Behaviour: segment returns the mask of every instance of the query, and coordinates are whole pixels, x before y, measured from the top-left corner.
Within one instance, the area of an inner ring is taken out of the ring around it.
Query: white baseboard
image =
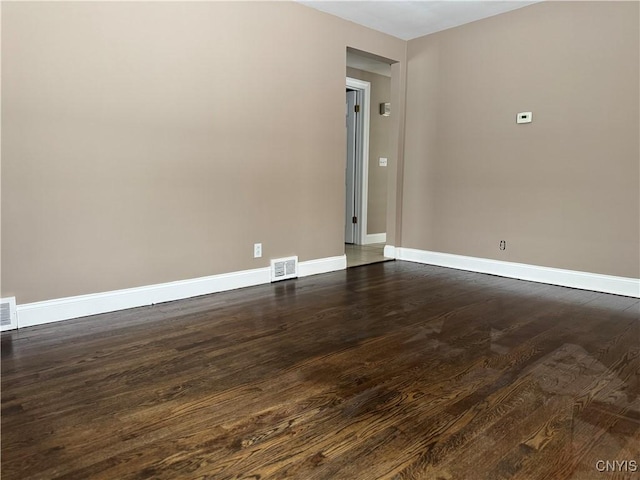
[[[614,294],[632,297],[640,298],[640,279],[613,276],[577,271],[546,267],[450,254],[399,247],[390,247],[389,253],[393,248],[396,259],[483,273],[518,279]],[[385,247],[385,257],[387,254],[387,247]]]
[[[386,242],[386,233],[377,233],[375,234],[367,234],[364,240],[364,244],[367,245],[369,244],[384,243]]]
[[[340,256],[330,257],[319,259],[299,262],[298,267],[298,276],[302,277],[346,269],[347,265],[346,255],[342,255]]]
[[[383,253],[384,257],[391,258],[396,258],[396,247],[394,246],[389,245],[385,245]]]
[[[261,268],[153,285],[106,292],[17,305],[17,320],[18,328],[40,325],[53,322],[154,304],[263,284],[270,284],[270,267]],[[298,271],[300,277],[346,269],[346,255],[299,262]]]

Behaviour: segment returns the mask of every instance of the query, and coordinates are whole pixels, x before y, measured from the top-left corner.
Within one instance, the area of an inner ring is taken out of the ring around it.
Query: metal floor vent
[[[15,329],[17,328],[17,323],[16,306],[15,297],[6,298],[0,299],[0,331]]]
[[[271,281],[273,282],[298,277],[298,256],[293,256],[293,257],[271,260]]]

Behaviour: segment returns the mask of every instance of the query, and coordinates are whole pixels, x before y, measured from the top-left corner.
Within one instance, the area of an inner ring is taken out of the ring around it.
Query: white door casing
[[[355,185],[354,189],[355,195],[355,215],[358,221],[355,225],[354,239],[353,243],[360,244],[364,244],[367,236],[367,210],[368,186],[369,140],[370,108],[371,84],[369,82],[347,77],[346,82],[346,88],[356,91],[356,99],[357,103],[360,107],[359,112],[356,116],[356,120],[355,137],[356,141],[355,156]],[[347,227],[346,220],[352,220],[345,215],[345,243],[347,238],[346,233]]]
[[[356,132],[357,128],[355,107],[357,103],[357,92],[353,90],[347,90],[346,95],[346,134],[347,142],[346,147],[345,190],[345,243],[351,244],[356,243],[356,225],[352,220],[357,216],[356,207],[356,163],[357,149]]]

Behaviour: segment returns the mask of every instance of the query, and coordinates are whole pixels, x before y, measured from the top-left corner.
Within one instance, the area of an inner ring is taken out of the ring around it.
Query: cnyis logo
[[[615,460],[611,461],[607,460],[598,460],[595,464],[595,468],[600,472],[639,472],[638,463],[636,460]]]

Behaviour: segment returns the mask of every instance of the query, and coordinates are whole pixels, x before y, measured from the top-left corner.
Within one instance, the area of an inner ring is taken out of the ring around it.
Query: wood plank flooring
[[[637,299],[557,287],[405,262],[386,262],[323,275],[20,330],[2,335],[1,452],[2,479],[381,479],[477,480],[522,479],[639,479],[640,472],[640,307]]]

